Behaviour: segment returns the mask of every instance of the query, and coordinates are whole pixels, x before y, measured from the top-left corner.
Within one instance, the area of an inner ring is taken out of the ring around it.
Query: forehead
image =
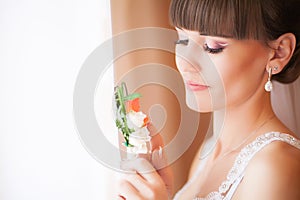
[[[198,31],[190,30],[182,28],[175,27],[176,31],[179,33],[185,34],[188,35],[200,36],[200,33]]]
[[[223,37],[215,36],[205,35],[201,35],[198,31],[190,30],[182,28],[175,27],[175,28],[179,35],[186,36],[189,38],[197,40],[201,38],[205,39],[209,39],[221,41],[227,42],[225,41],[230,41],[234,40],[233,38]]]

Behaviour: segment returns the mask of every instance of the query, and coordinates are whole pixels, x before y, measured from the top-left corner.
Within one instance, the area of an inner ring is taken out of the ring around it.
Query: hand
[[[152,137],[151,141],[152,153],[152,159],[151,163],[145,159],[141,158],[138,158],[134,160],[122,162],[122,168],[130,172],[123,175],[120,181],[118,181],[118,185],[119,199],[136,200],[134,199],[145,200],[165,200],[169,199],[172,195],[173,179],[171,168],[167,166],[167,162],[166,157],[162,149],[163,143],[161,136],[156,131],[154,127],[150,124],[148,127],[151,133]]]
[[[129,172],[123,175],[122,179],[119,183],[119,190],[120,196],[124,197],[128,200],[136,200],[134,199],[143,200],[168,200],[168,193],[167,189],[163,180],[152,165],[145,158],[139,158],[131,161],[126,161],[122,163],[122,167],[127,170],[132,170],[132,172]]]

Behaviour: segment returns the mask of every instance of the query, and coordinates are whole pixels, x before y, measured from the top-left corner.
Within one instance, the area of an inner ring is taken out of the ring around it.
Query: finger
[[[142,199],[142,197],[135,187],[129,182],[125,180],[124,180],[120,182],[119,189],[119,193],[118,197],[122,198],[120,199],[124,199],[124,198],[128,200],[136,200],[134,199],[138,200]]]
[[[140,176],[147,181],[152,184],[156,182],[161,179],[157,173],[155,168],[154,168],[150,162],[145,159],[141,158],[137,158],[137,159],[129,161],[123,161],[121,164],[122,168],[127,170],[130,172],[131,170],[131,173],[135,171]]]
[[[159,146],[164,146],[164,143],[162,137],[157,130],[153,124],[149,123],[149,125],[147,127],[150,133],[151,139],[151,149],[152,151],[159,148]]]
[[[149,182],[143,177],[139,174],[137,173],[135,174],[131,174],[124,177],[124,181],[125,180],[131,183],[134,188],[143,196],[147,196],[147,194],[151,194],[151,183]],[[156,182],[157,184],[157,181]]]
[[[151,138],[150,142],[151,146],[151,150],[154,151],[155,149],[159,149],[159,147],[163,147],[164,145],[164,143],[161,135],[159,134],[156,135],[152,137]]]
[[[158,170],[159,170],[168,166],[167,158],[166,157],[165,152],[164,152],[162,147],[160,145],[159,148],[154,150],[152,153],[152,163],[155,169]]]
[[[152,137],[156,135],[159,134],[159,133],[155,126],[150,122],[147,126],[148,131],[149,130],[151,138]]]
[[[124,196],[120,195],[119,195],[117,199],[120,200],[126,200],[126,198]]]
[[[152,161],[153,165],[157,170],[157,172],[161,177],[166,186],[167,189],[170,195],[173,191],[173,182],[174,180],[173,173],[170,167],[169,166],[164,150],[161,148],[158,150],[153,151],[152,156]]]
[[[120,162],[121,169],[124,170],[124,173],[132,174],[139,173],[150,173],[154,171],[155,171],[155,169],[146,159],[141,157],[137,157],[137,158],[129,160],[124,160]]]

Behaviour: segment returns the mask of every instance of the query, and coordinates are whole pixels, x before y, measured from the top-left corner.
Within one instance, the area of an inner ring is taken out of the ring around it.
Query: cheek
[[[183,46],[177,45],[176,48],[176,55],[175,59],[177,67],[180,72],[192,72],[196,73],[200,71],[199,66],[197,62],[198,58],[198,55],[202,53],[198,51],[197,46],[191,44],[188,46]]]
[[[211,59],[213,59],[223,82],[225,90],[227,101],[232,101],[233,99],[237,99],[237,97],[246,98],[248,97],[260,88],[261,85],[264,80],[264,73],[267,61],[266,53],[263,49],[257,48],[250,49],[237,49],[233,51],[228,52],[221,55]]]
[[[183,59],[179,56],[176,56],[175,59],[177,68],[181,74],[183,72],[187,69],[185,69],[188,63]]]
[[[195,59],[199,57],[198,53],[196,58],[191,57],[194,54],[190,54],[188,60],[187,58],[183,58],[179,56],[176,56],[176,63],[178,70],[183,78],[199,81],[199,83],[203,83],[205,84],[209,82],[214,84],[211,85],[220,85],[219,81],[215,80],[216,72],[215,73],[211,73],[207,72],[207,68],[214,68],[210,66],[200,67],[205,65],[203,65],[203,62],[198,61],[203,59],[199,59]],[[213,97],[211,91],[207,90],[201,91],[200,92],[196,91],[191,91],[191,89],[185,83],[185,91],[186,103],[189,108],[195,111],[202,112],[211,112],[215,106],[212,104],[214,103],[213,99],[218,99]],[[214,79],[209,81],[209,78],[213,78]]]

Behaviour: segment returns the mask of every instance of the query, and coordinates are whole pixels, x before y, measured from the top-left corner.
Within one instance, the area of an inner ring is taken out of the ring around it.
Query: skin
[[[151,123],[147,126],[149,131],[152,136],[151,142],[152,152],[152,163],[148,162],[145,158],[140,158],[127,162],[120,163],[123,169],[131,173],[124,173],[124,174],[117,183],[117,190],[119,194],[116,199],[133,199],[131,200],[161,199],[161,200],[169,198],[173,192],[173,174],[171,168],[167,166],[167,159],[165,153],[162,151],[160,156],[159,149],[163,148],[164,144],[161,136],[154,127]]]
[[[271,73],[279,73],[289,61],[295,49],[296,40],[293,34],[288,33],[281,36],[276,40],[269,42],[268,46],[254,40],[237,40],[229,38],[202,36],[197,32],[183,29],[177,29],[180,40],[189,40],[188,44],[178,44],[176,50],[176,63],[186,85],[186,96],[187,104],[191,109],[201,112],[214,112],[215,123],[220,125],[220,136],[215,149],[207,159],[207,162],[201,174],[194,184],[183,193],[180,199],[192,199],[191,194],[196,193],[202,198],[213,191],[217,191],[222,181],[226,179],[227,174],[240,150],[258,136],[267,132],[276,131],[290,134],[295,137],[297,136],[281,123],[272,110],[269,93],[264,90],[264,85],[268,78],[268,69],[275,66],[279,69]],[[300,151],[292,146],[279,142],[274,142],[260,151],[250,163],[246,170],[245,176],[233,198],[241,200],[256,199],[270,199],[274,200],[289,199],[300,199],[299,187],[300,183]],[[171,189],[169,178],[173,176],[168,176],[170,168],[163,168],[167,171],[154,171],[150,174],[138,174],[142,180],[126,178],[126,182],[121,182],[121,194],[126,194],[126,199],[159,199],[163,200],[168,198],[168,190],[162,186],[166,184]],[[138,164],[133,162],[127,167],[137,171],[149,168],[149,163],[144,160]],[[192,165],[190,173],[192,176],[200,162],[198,153]],[[205,50],[205,45],[219,53],[212,53]],[[220,47],[225,48],[221,51],[216,51]]]

